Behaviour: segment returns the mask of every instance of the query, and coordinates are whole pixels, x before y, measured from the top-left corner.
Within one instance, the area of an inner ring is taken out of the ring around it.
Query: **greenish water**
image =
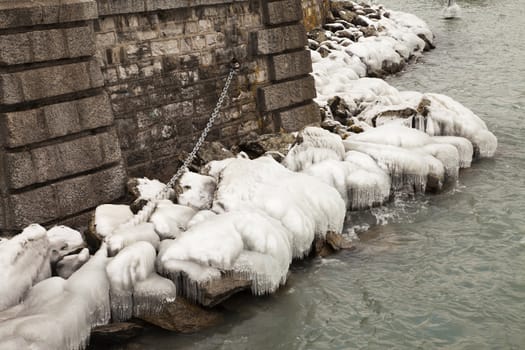
[[[131,349],[479,349],[525,349],[525,183],[523,171],[525,167],[525,134],[523,119],[525,115],[525,0],[487,1],[457,1],[463,10],[463,19],[450,21],[439,19],[444,1],[404,0],[385,0],[385,7],[415,13],[430,24],[437,37],[437,48],[403,73],[388,79],[389,83],[401,89],[445,93],[463,103],[484,119],[500,141],[496,158],[475,163],[472,168],[462,171],[460,182],[456,187],[441,194],[414,198],[399,198],[389,205],[369,213],[354,214],[349,217],[348,229],[364,230],[356,251],[337,255],[325,260],[316,259],[295,265],[288,284],[275,295],[259,298],[242,295],[227,301],[224,324],[194,335],[176,335],[165,332],[151,333],[122,348]]]

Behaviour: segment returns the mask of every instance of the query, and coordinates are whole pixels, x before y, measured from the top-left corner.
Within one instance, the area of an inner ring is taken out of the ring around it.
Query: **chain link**
[[[132,227],[148,220],[153,213],[159,200],[168,199],[170,190],[175,185],[177,181],[184,173],[186,171],[197,155],[218,116],[234,77],[237,73],[240,66],[237,61],[233,60],[231,64],[231,69],[227,78],[216,105],[205,127],[195,145],[173,177],[169,181],[164,188],[157,193],[132,219],[122,225],[121,227]]]

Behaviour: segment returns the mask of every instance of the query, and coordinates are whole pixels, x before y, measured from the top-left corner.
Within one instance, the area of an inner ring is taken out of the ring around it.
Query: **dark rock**
[[[84,232],[84,236],[87,243],[89,247],[91,252],[94,253],[100,246],[103,240],[103,237],[102,237],[97,233],[95,225],[95,214],[93,214],[89,223],[87,230]]]
[[[328,232],[324,239],[316,238],[313,244],[313,253],[317,256],[324,257],[332,255],[337,252],[341,250],[351,250],[356,249],[354,245],[342,235],[337,233],[332,232]]]
[[[357,26],[368,27],[368,22],[367,24],[366,20],[359,16],[357,16],[353,19],[352,24],[353,24]]]
[[[124,322],[120,323],[114,323],[96,327],[92,330],[90,340],[90,348],[95,349],[101,349],[101,345],[117,344],[129,341],[129,340],[142,334],[145,329],[143,326],[132,322]]]
[[[213,160],[222,160],[228,158],[234,157],[234,154],[229,150],[220,142],[204,142],[204,143],[197,153],[197,156],[193,163],[196,167],[201,167],[209,162]]]
[[[428,51],[435,48],[435,45],[427,39],[427,37],[422,34],[418,34],[418,37],[422,39],[425,43],[425,46],[424,51]]]
[[[326,35],[325,30],[317,28],[315,29],[314,29],[307,34],[308,38],[317,42],[318,43],[324,42],[324,41],[328,40],[328,37]]]
[[[348,10],[340,10],[338,13],[338,17],[350,23],[352,23],[357,15],[355,13]]]
[[[425,117],[429,114],[429,110],[428,107],[430,106],[431,102],[428,98],[424,97],[423,97],[416,109],[417,113],[420,114]]]
[[[351,125],[348,129],[348,131],[355,133],[360,133],[364,132],[364,129],[363,128],[359,126],[354,124],[355,125]]]
[[[285,133],[278,134],[266,134],[258,136],[253,139],[245,141],[239,144],[240,151],[244,151],[252,159],[259,157],[263,155],[268,152],[275,151],[285,155],[287,154],[290,147],[295,141],[295,137],[291,134]]]
[[[362,27],[359,29],[363,34],[365,37],[376,36],[378,35],[378,32],[376,28],[370,26],[368,27]]]
[[[320,46],[317,50],[323,58],[327,57],[331,52],[332,51],[325,46]]]
[[[379,13],[372,13],[366,16],[371,19],[375,19],[380,20],[381,18],[381,14]]]
[[[252,282],[248,280],[239,277],[224,275],[221,279],[213,280],[199,286],[200,292],[200,298],[199,302],[204,306],[211,307],[218,305],[233,295],[242,291],[250,289]]]
[[[175,301],[164,306],[163,307],[161,312],[157,314],[145,315],[141,316],[141,319],[149,323],[166,330],[182,333],[193,333],[215,325],[222,321],[222,317],[218,312],[198,306],[181,297],[177,297]]]
[[[350,111],[349,107],[343,99],[338,96],[334,96],[326,102],[329,107],[335,120],[340,122],[341,124],[345,125],[350,117],[352,117],[352,113]]]

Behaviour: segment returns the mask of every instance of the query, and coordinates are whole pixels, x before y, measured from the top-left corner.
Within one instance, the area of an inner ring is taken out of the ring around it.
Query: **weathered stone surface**
[[[142,315],[141,319],[149,323],[167,330],[182,333],[191,333],[199,331],[217,324],[222,320],[222,316],[217,312],[207,309],[201,307],[191,303],[182,297],[177,297],[175,301],[162,307],[161,313],[149,315]]]
[[[0,29],[11,28],[44,24],[61,23],[94,19],[98,17],[96,0],[42,0],[38,1],[30,0],[4,0],[0,2]]]
[[[272,2],[264,1],[263,4],[265,10],[264,17],[264,22],[269,25],[273,25],[291,22],[296,22],[301,20],[303,15],[300,0],[283,0],[281,1],[276,1]]]
[[[316,96],[314,79],[311,75],[297,80],[276,84],[264,87],[258,89],[258,98],[259,108],[264,112],[272,111],[286,107],[292,106],[299,103],[313,99]]]
[[[90,348],[97,348],[97,346],[115,344],[120,344],[129,340],[142,334],[145,329],[142,325],[132,322],[123,322],[119,323],[113,323],[106,325],[96,327],[91,331],[90,344]]]
[[[113,121],[113,117],[110,104],[107,96],[104,92],[103,94],[74,101],[51,105],[35,109],[28,110],[3,114],[0,114],[0,125],[6,131],[5,146],[10,147],[18,147],[83,131],[100,127],[111,125]]]
[[[281,125],[281,129],[287,132],[297,131],[306,126],[312,124],[319,124],[321,120],[319,109],[318,105],[313,102],[312,103],[285,111],[279,113]]]
[[[17,189],[36,183],[42,183],[100,167],[104,165],[119,162],[121,159],[120,149],[115,131],[111,131],[57,144],[33,149],[34,150],[6,154],[7,165],[6,170],[10,188]]]
[[[35,222],[43,224],[58,218],[75,214],[94,207],[101,203],[109,203],[123,196],[125,179],[126,175],[122,166],[116,166],[96,173],[54,183],[50,185],[18,194],[11,195],[8,199],[7,215],[11,218],[11,226],[21,228]]]
[[[220,142],[205,142],[197,154],[197,157],[194,163],[198,168],[213,160],[222,160],[228,158],[234,157],[234,154],[229,150]]]
[[[287,133],[281,133],[277,134],[267,134],[258,136],[255,138],[244,141],[239,144],[239,149],[247,153],[250,158],[253,159],[261,156],[268,152],[277,152],[285,156],[288,152],[292,145],[296,141],[296,137],[294,135]]]
[[[314,242],[314,248],[313,253],[317,256],[325,257],[333,254],[341,250],[351,250],[355,249],[355,246],[341,234],[332,232],[327,232],[325,239],[316,238]]]
[[[95,51],[92,28],[86,24],[82,26],[71,28],[45,30],[3,35],[0,35],[0,65],[11,65],[45,61],[94,55]]]
[[[104,81],[99,67],[95,60],[90,61],[42,68],[11,73],[0,74],[0,103],[7,104],[13,104],[32,101],[48,97],[56,96],[103,86]]]
[[[203,306],[212,307],[221,303],[235,294],[251,288],[251,281],[236,277],[226,275],[221,277],[221,279],[211,281],[201,285],[199,285],[199,290],[201,297],[199,301]]]
[[[312,64],[310,52],[307,50],[297,52],[289,53],[272,56],[270,59],[270,79],[273,81],[277,81],[305,75],[312,72]]]
[[[266,55],[280,53],[289,50],[298,49],[307,45],[307,41],[306,32],[304,26],[300,24],[292,25],[262,30],[252,33],[253,44],[255,45],[255,53],[259,55]]]

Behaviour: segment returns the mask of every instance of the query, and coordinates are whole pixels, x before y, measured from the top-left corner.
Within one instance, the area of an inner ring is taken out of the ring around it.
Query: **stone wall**
[[[303,22],[307,31],[309,31],[315,28],[320,27],[325,23],[325,19],[327,16],[329,10],[330,12],[330,0],[302,0],[303,14],[304,18]]]
[[[209,118],[228,74],[231,58],[237,58],[241,67],[209,138],[231,144],[252,132],[290,131],[319,120],[318,110],[312,102],[315,92],[305,34],[300,0],[263,1],[259,0],[199,0],[185,1],[163,0],[10,0],[0,2],[0,232],[15,232],[30,223],[52,224],[58,222],[85,223],[86,217],[96,205],[117,200],[123,196],[126,176],[148,176],[165,180],[174,172],[185,152],[189,151]]]

